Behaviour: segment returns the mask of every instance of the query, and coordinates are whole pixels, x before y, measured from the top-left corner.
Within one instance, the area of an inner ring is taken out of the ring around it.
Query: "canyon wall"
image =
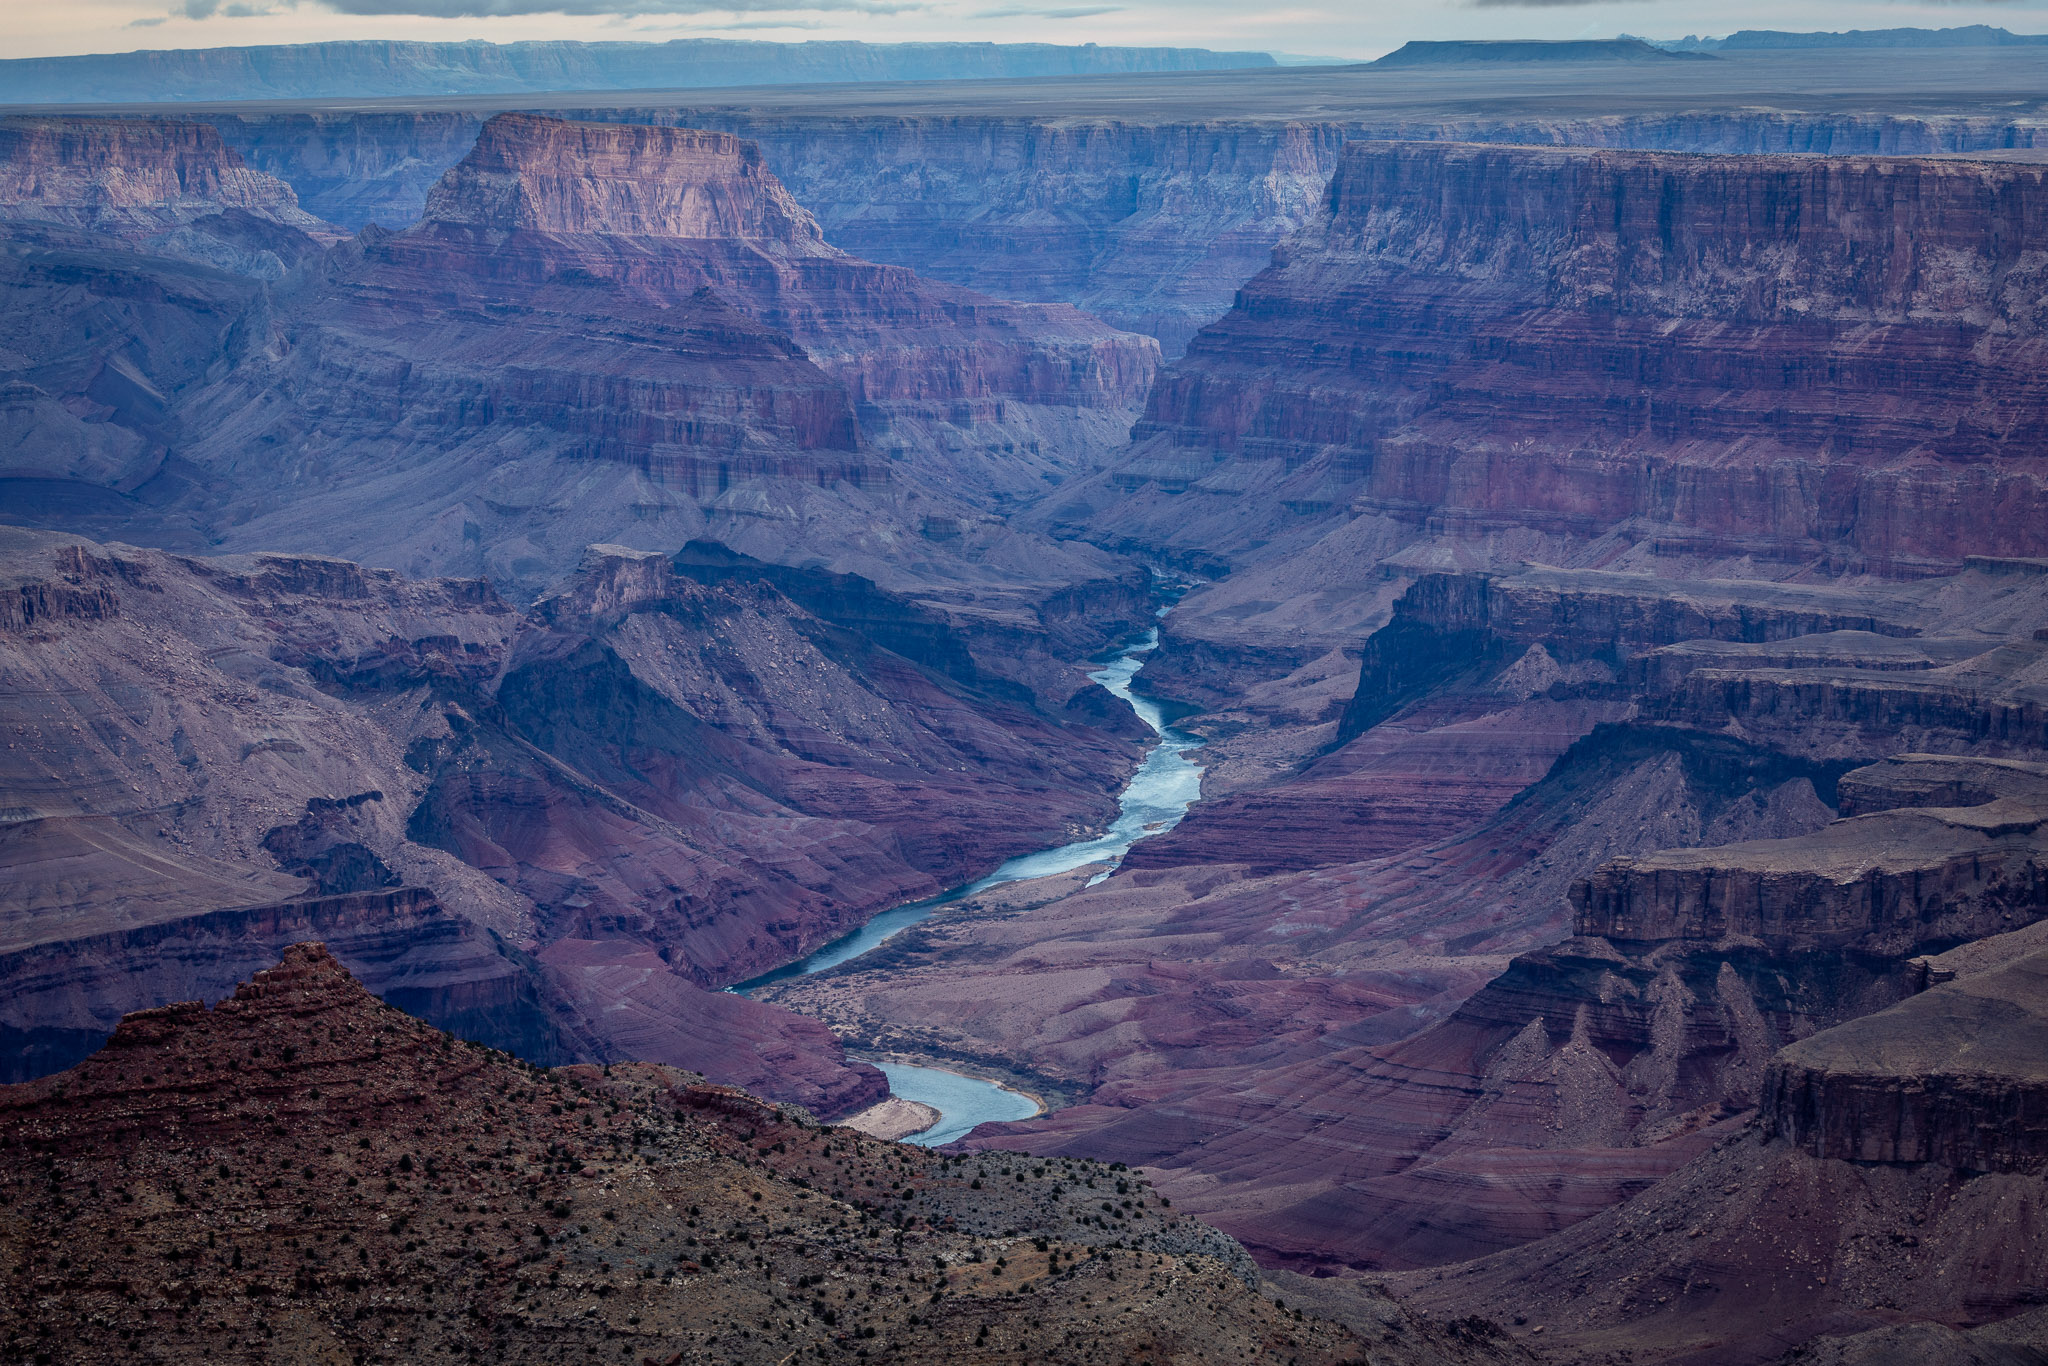
[[[1027,915],[932,930],[886,967],[779,993],[850,1038],[985,1059],[1023,1039],[1023,1061],[1080,1092],[1080,1102],[1051,1116],[976,1134],[976,1144],[1101,1155],[1157,1166],[1168,1189],[1246,1239],[1269,1265],[1373,1270],[1448,1263],[1551,1236],[1646,1191],[1724,1138],[1760,1103],[1779,1047],[1900,1002],[1930,984],[1925,956],[2032,926],[2044,908],[2039,815],[2048,733],[1992,721],[2037,686],[2048,579],[1981,557],[1965,573],[1923,580],[1777,583],[1545,568],[1420,574],[1369,641],[1356,693],[1318,731],[1333,747],[1312,761],[1208,800],[1172,831],[1136,847],[1116,877]],[[1913,724],[1866,723],[1857,689],[1937,700]],[[1753,680],[1772,680],[1776,706],[1715,711]],[[1226,765],[1269,742],[1218,727]]]
[[[571,117],[720,129],[759,143],[770,168],[819,219],[831,243],[863,258],[900,265],[1001,298],[1072,303],[1125,329],[1157,336],[1168,355],[1178,355],[1197,330],[1228,312],[1238,288],[1269,265],[1271,249],[1314,217],[1345,142],[1360,138],[1633,148],[1691,152],[1918,155],[2032,149],[2048,135],[2032,116],[1768,111],[1706,107],[1679,114],[1529,116],[1332,113],[1253,117],[1206,113],[1089,116],[1001,109],[943,114],[911,108],[864,114],[715,103],[595,107],[557,96],[547,105]],[[418,219],[433,180],[467,153],[485,116],[465,110],[197,111],[254,165],[294,185],[309,210],[354,229],[372,221],[396,230]]]
[[[1072,522],[1114,527],[1116,536],[1243,557],[1258,541],[1294,542],[1343,518],[1383,518],[1412,542],[1453,541],[1594,562],[1651,557],[1814,563],[1897,574],[1958,565],[1966,553],[2032,554],[2041,476],[2031,459],[2041,401],[2032,378],[2043,342],[2033,275],[2041,269],[2043,172],[2032,166],[1958,162],[1672,156],[1644,153],[1351,143],[1320,214],[1159,382],[1125,461],[1065,498]]]

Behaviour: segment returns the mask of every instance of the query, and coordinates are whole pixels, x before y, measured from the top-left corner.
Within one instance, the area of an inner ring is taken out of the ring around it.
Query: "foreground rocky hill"
[[[1242,1251],[1222,1235],[1173,1211],[1135,1174],[1093,1163],[966,1160],[876,1141],[666,1068],[643,1065],[544,1071],[433,1030],[369,996],[319,944],[299,944],[211,1011],[193,1002],[129,1016],[106,1048],[69,1073],[0,1091],[6,1299],[0,1336],[10,1357],[100,1361],[416,1360],[442,1352],[518,1361],[583,1357],[745,1363],[862,1352],[901,1361],[1217,1362],[1276,1356],[1310,1364],[1361,1360],[1365,1347],[1351,1331],[1267,1299]],[[1428,1346],[1443,1334],[1387,1310],[1411,1341],[1399,1359],[1423,1364],[1494,1358]]]

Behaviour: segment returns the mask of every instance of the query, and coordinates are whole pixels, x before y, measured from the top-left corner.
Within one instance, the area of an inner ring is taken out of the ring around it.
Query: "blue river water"
[[[981,879],[936,897],[883,912],[861,929],[824,946],[800,960],[731,988],[743,994],[774,981],[820,972],[865,954],[946,906],[1000,884],[1047,876],[1099,863],[1110,865],[1096,880],[1106,876],[1135,842],[1174,827],[1199,796],[1202,768],[1186,756],[1202,741],[1168,725],[1159,704],[1132,691],[1131,684],[1147,653],[1158,646],[1157,628],[1088,677],[1127,703],[1158,738],[1120,796],[1118,817],[1102,835],[1011,859]],[[959,1138],[981,1122],[1027,1118],[1040,1108],[1028,1097],[986,1081],[939,1069],[878,1062],[896,1096],[932,1106],[942,1114],[936,1125],[904,1141],[935,1147]]]

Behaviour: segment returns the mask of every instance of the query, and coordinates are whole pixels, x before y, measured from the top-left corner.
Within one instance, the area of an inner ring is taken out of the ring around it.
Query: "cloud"
[[[275,5],[266,3],[248,3],[244,0],[236,0],[232,3],[225,3],[221,0],[184,0],[172,7],[170,16],[198,20],[206,20],[217,16],[233,18],[264,17],[278,12]]]
[[[1058,19],[1073,19],[1121,12],[1124,7],[1120,5],[1063,8],[1046,8],[1018,7],[971,12],[967,17],[973,19],[1037,18]]]
[[[827,11],[879,15],[892,15],[925,8],[921,0],[801,0],[794,4],[789,0],[319,0],[323,7],[351,16],[419,16],[437,18],[499,18],[547,14],[579,16],[697,14],[789,14]],[[219,0],[186,0],[186,5],[216,5]]]
[[[634,23],[629,28],[634,32],[659,32],[720,33],[732,31],[773,30],[785,29],[813,31],[828,28],[826,21],[789,18],[703,23],[691,22],[665,23],[656,22]]]
[[[124,26],[129,29],[146,28],[162,25],[166,22],[166,18],[161,16],[134,19]]]

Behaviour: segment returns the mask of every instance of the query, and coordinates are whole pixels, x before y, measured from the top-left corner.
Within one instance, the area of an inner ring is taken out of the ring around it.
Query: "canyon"
[[[281,945],[315,932],[374,984],[434,1020],[538,1059],[692,1057],[714,1076],[841,1115],[883,1094],[879,1072],[849,1063],[823,1029],[714,990],[798,954],[867,918],[1099,819],[1136,747],[1077,708],[1043,711],[1020,683],[979,675],[965,653],[916,659],[918,638],[946,638],[929,611],[853,582],[836,586],[863,614],[836,621],[824,592],[807,608],[765,582],[702,582],[655,554],[601,546],[561,591],[520,612],[481,580],[414,580],[321,556],[190,557],[9,530],[5,675],[14,706],[7,753],[9,1030],[17,1079],[89,1053],[125,1010],[220,992]],[[877,619],[894,610],[901,653],[878,642]]]
[[[1861,49],[1587,62],[1489,48],[1486,61],[744,91],[456,93],[444,101],[21,111],[0,119],[7,449],[0,462],[0,696],[5,702],[0,1104],[62,1152],[95,1152],[112,1106],[246,1106],[224,1070],[180,1100],[128,1093],[132,1049],[198,1049],[289,981],[326,1003],[293,1022],[327,1097],[428,1086],[387,1053],[325,1058],[320,1011],[382,1039],[405,1010],[408,1046],[491,1076],[462,1106],[543,1088],[640,1155],[576,1195],[671,1243],[675,1211],[605,1205],[636,1178],[709,1143],[791,1207],[826,1198],[818,1156],[897,1165],[830,1233],[751,1230],[758,1273],[861,1227],[860,1257],[972,1233],[1006,1313],[893,1289],[928,1253],[871,1272],[865,1325],[904,1359],[1205,1359],[1256,1349],[1330,1361],[1964,1362],[2038,1355],[2042,955],[2048,954],[2048,546],[2042,545],[2045,204],[2035,53],[2022,44],[1897,66]],[[716,1345],[647,1283],[711,1283],[614,1249],[635,1313],[690,1352],[780,1359],[828,1319],[796,1289],[719,1301]],[[816,1125],[908,1126],[876,1064],[950,1067],[1044,1102],[929,1154]],[[505,1355],[523,1354],[541,1289],[520,1236],[453,1294]],[[1153,812],[1124,788],[1143,761],[1194,746],[1201,800]],[[148,1311],[263,1335],[203,1276]],[[1126,655],[1170,745],[1089,674]],[[1090,848],[1043,876],[976,882],[1017,855]],[[608,1351],[644,1325],[605,1317],[576,1327]],[[349,1122],[306,1098],[298,1142]],[[436,1330],[386,1312],[382,1352]],[[58,1276],[19,1220],[22,1275]],[[1213,1284],[1214,1341],[1184,1328]],[[308,1190],[348,1179],[308,1151]]]

